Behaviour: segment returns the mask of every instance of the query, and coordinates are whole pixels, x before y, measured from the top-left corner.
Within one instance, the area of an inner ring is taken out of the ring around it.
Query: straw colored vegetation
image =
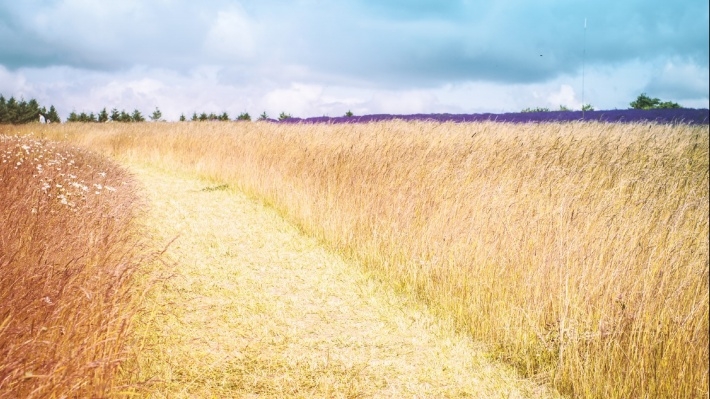
[[[124,389],[116,384],[117,371],[126,354],[127,335],[131,319],[138,307],[130,285],[139,262],[146,253],[136,235],[137,198],[130,178],[115,165],[102,158],[66,145],[6,135],[0,133],[0,398],[32,398],[103,397]]]
[[[344,398],[367,397],[398,398],[427,397],[526,398],[550,397],[544,390],[516,377],[514,373],[485,357],[481,347],[465,336],[458,336],[415,303],[325,249],[315,239],[304,236],[275,212],[220,183],[188,178],[152,168],[131,167],[145,185],[147,196],[152,204],[148,225],[154,228],[153,236],[171,244],[164,255],[172,276],[156,286],[145,299],[146,314],[137,329],[136,363],[127,365],[139,396],[162,398],[200,397],[307,398]]]
[[[302,229],[418,299],[444,319],[493,348],[497,356],[530,377],[549,382],[564,393],[579,397],[708,397],[708,232],[709,194],[707,126],[578,123],[517,125],[488,123],[456,124],[390,122],[364,125],[279,125],[264,123],[204,124],[72,125],[44,128],[40,134],[73,141],[127,160],[142,160],[167,168],[192,173],[234,186],[272,205]]]

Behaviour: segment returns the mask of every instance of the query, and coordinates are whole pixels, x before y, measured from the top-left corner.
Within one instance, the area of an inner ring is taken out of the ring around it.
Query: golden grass
[[[157,239],[172,242],[163,256],[173,277],[159,282],[146,297],[143,305],[151,312],[141,317],[136,329],[138,343],[134,376],[140,388],[136,393],[141,397],[162,398],[216,397],[221,398],[411,398],[416,397],[535,398],[554,397],[546,390],[519,378],[513,371],[487,358],[480,344],[442,324],[412,299],[397,294],[353,264],[324,249],[314,238],[306,237],[272,210],[220,184],[148,167],[131,165],[131,171],[144,186],[151,208],[146,222]]]
[[[145,253],[136,234],[135,218],[139,209],[132,181],[126,173],[105,159],[67,145],[2,134],[6,127],[0,129],[0,398],[106,397],[124,390],[115,377],[126,355],[126,342],[132,317],[138,306],[131,284],[137,265]]]
[[[182,170],[235,185],[273,205],[308,232],[400,285],[477,339],[494,346],[499,356],[529,376],[549,381],[562,392],[578,397],[708,397],[708,203],[708,130],[704,126],[582,123],[517,125],[489,123],[462,124],[410,122],[390,122],[363,125],[280,125],[264,123],[207,123],[115,125],[64,125],[35,129],[41,134],[82,144],[111,155],[151,162],[166,168]]]

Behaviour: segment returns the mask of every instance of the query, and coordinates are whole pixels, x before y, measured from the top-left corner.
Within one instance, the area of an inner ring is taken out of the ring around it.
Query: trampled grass
[[[64,125],[35,129],[40,134],[79,143],[115,156],[143,161],[208,177],[239,188],[273,205],[313,235],[393,281],[469,333],[494,348],[499,357],[516,366],[525,375],[552,383],[559,391],[578,397],[708,397],[708,215],[709,211],[708,136],[707,126],[584,123],[532,124],[387,122],[361,125],[280,125],[264,123],[208,123],[113,125]]]
[[[127,174],[104,158],[67,145],[8,135],[0,133],[0,398],[17,398],[107,397],[124,389],[115,377],[126,355],[125,345],[132,317],[138,305],[130,284],[144,250],[137,237],[134,221],[139,209],[133,183]]]

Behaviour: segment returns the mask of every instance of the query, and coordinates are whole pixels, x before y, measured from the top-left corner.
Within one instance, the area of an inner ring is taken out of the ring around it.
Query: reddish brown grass
[[[67,145],[1,134],[4,128],[0,130],[0,284],[0,398],[104,397],[122,390],[114,378],[125,355],[125,342],[137,304],[130,284],[143,250],[136,232],[135,218],[139,209],[135,190],[130,176],[106,159]]]

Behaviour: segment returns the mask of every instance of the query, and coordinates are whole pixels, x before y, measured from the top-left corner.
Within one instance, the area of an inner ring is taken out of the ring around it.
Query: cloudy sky
[[[196,112],[228,112],[232,117],[247,111],[254,117],[265,111],[273,118],[283,111],[294,116],[339,116],[350,110],[358,115],[377,113],[439,113],[512,112],[528,107],[579,108],[584,101],[599,109],[623,109],[642,92],[692,108],[709,108],[709,13],[707,0],[660,1],[656,0],[291,0],[0,0],[0,95],[36,99],[43,105],[54,104],[63,118],[71,111],[96,112],[102,108],[137,109],[148,115],[158,106],[169,121]]]

